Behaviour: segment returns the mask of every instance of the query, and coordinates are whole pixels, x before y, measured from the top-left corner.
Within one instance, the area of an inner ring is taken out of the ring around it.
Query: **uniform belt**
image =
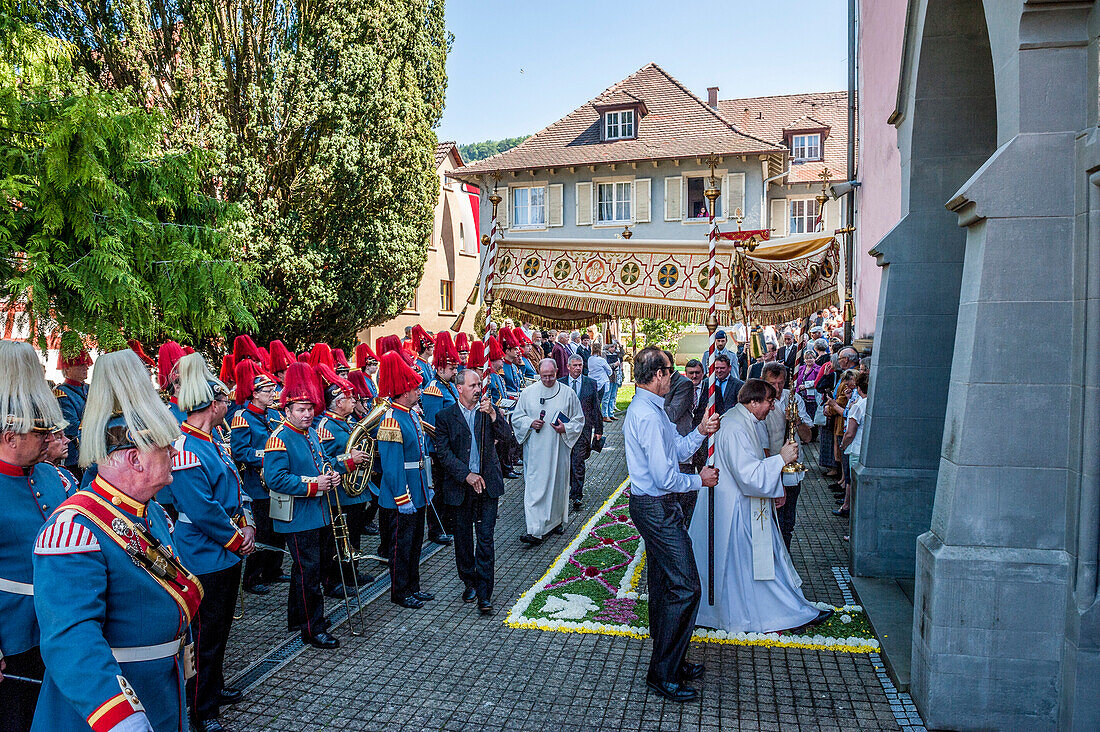
[[[21,595],[33,596],[33,585],[29,583],[24,583],[0,578],[0,592],[4,592]]]
[[[183,512],[179,512],[176,521],[182,523],[189,524],[193,524],[192,520]]]
[[[172,657],[179,653],[184,644],[184,639],[180,638],[168,642],[155,645],[118,648],[112,648],[112,653],[118,663],[127,663],[156,660]]]
[[[420,462],[404,462],[404,469],[418,469],[422,468],[424,464],[421,460]]]

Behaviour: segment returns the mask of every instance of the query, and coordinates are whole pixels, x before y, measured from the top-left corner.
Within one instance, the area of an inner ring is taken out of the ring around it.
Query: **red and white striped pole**
[[[716,385],[714,376],[715,368],[716,336],[718,325],[716,295],[717,276],[716,247],[719,236],[718,226],[715,220],[715,201],[721,193],[715,183],[712,163],[711,185],[704,191],[704,195],[709,201],[709,217],[711,226],[708,237],[708,273],[709,295],[708,301],[709,315],[706,324],[709,334],[708,361],[708,399],[705,419],[709,419],[716,411]],[[714,606],[715,538],[714,522],[715,508],[715,488],[708,488],[708,562],[707,597],[709,606]],[[714,467],[715,436],[711,435],[706,438],[707,450],[706,466]]]

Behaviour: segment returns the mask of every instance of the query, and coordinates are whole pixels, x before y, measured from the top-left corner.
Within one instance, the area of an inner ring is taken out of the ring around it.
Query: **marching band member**
[[[359,343],[356,347],[354,355],[355,359],[356,368],[352,373],[356,371],[361,372],[368,392],[368,398],[372,399],[378,395],[378,391],[375,379],[378,370],[379,358],[367,343]]]
[[[502,373],[503,363],[505,359],[505,353],[496,337],[490,336],[487,342],[488,375],[486,375],[491,398],[495,405],[508,396],[505,382]]]
[[[274,376],[280,387],[277,391],[281,391],[281,385],[283,381],[286,369],[296,360],[294,356],[284,344],[281,340],[272,340],[269,344],[268,348],[270,355],[270,372]]]
[[[459,359],[459,364],[462,369],[467,368],[469,358],[470,346],[469,336],[464,332],[459,332],[454,338],[455,347],[458,353]]]
[[[39,627],[35,617],[32,557],[35,538],[51,513],[66,497],[60,476],[53,466],[43,463],[52,430],[64,421],[61,410],[43,375],[41,364],[30,343],[0,340],[0,503],[4,507],[0,514],[0,711],[0,730],[25,732],[30,727],[39,693],[39,685],[13,679],[3,680],[3,672],[28,678],[42,679],[43,669],[39,648]]]
[[[180,561],[196,575],[204,588],[204,595],[197,615],[192,621],[196,644],[197,676],[188,683],[188,702],[193,722],[200,732],[211,732],[222,729],[217,720],[219,705],[239,702],[242,692],[224,686],[223,663],[241,577],[241,560],[254,550],[255,529],[241,479],[228,448],[212,432],[224,421],[229,399],[229,389],[210,372],[201,354],[193,353],[179,360],[179,405],[188,415],[181,427],[183,435],[174,445],[178,452],[172,462],[173,492],[178,515],[173,534]]]
[[[467,368],[477,370],[482,378],[485,379],[486,349],[486,343],[480,340],[477,340],[472,343],[467,363]]]
[[[172,443],[180,434],[178,423],[158,397],[138,356],[128,349],[100,356],[90,390],[80,445],[80,466],[98,465],[94,481],[60,505],[38,535],[33,551],[35,608],[41,628],[41,648],[46,670],[33,728],[37,732],[160,730],[187,730],[184,681],[194,663],[187,647],[188,628],[201,603],[203,588],[175,556],[169,519],[152,497],[171,480]]]
[[[443,331],[437,335],[433,359],[433,379],[421,396],[421,404],[425,422],[434,427],[436,416],[442,409],[457,402],[457,392],[454,385],[454,379],[459,363],[459,356],[448,331]],[[433,501],[434,513],[427,518],[429,540],[436,544],[449,545],[454,539],[449,530],[451,528],[450,513],[442,500],[441,492],[437,490],[436,497]],[[434,488],[440,486],[443,478],[442,465],[437,464],[434,456],[435,450],[434,442],[429,439],[428,444],[431,484]]]
[[[317,428],[320,444],[337,473],[343,476],[368,460],[369,455],[361,449],[347,449],[353,426],[348,422],[355,403],[354,386],[326,366],[318,366],[324,387],[326,407]],[[341,481],[340,489],[340,504],[346,515],[349,540],[354,550],[359,550],[366,521],[366,507],[372,496],[371,491],[365,491],[357,496],[348,495]],[[373,576],[359,575],[355,578],[359,586],[374,582]],[[336,591],[342,594],[343,588],[338,587],[342,575],[338,574],[330,580],[330,584],[337,586]],[[349,570],[356,573],[356,568],[352,565]]]
[[[271,408],[275,398],[275,379],[257,367],[253,361],[245,358],[236,368],[237,385],[235,399],[240,408],[231,421],[231,450],[233,459],[237,463],[245,492],[251,500],[253,518],[256,525],[256,541],[279,548],[285,543],[284,535],[275,533],[269,513],[270,501],[262,476],[264,447],[274,428],[282,420],[278,412]],[[283,554],[274,551],[260,550],[251,555],[245,563],[243,585],[245,591],[262,596],[270,592],[267,583],[290,580],[281,573]]]
[[[431,364],[435,342],[433,338],[419,324],[412,327],[412,341],[418,354],[414,364],[413,364],[422,376],[422,389],[427,387],[433,377],[434,371]]]
[[[340,476],[331,470],[312,424],[316,402],[321,400],[313,371],[306,363],[297,362],[287,369],[280,403],[285,413],[285,422],[272,433],[264,448],[263,475],[272,499],[271,515],[276,533],[286,534],[287,548],[293,561],[288,602],[288,625],[290,630],[300,630],[303,641],[317,648],[331,649],[339,646],[339,641],[327,632],[321,587],[322,575],[332,575],[324,570],[334,558],[325,536],[331,534],[331,519],[324,493],[340,485]]]
[[[159,388],[166,398],[170,410],[181,424],[186,418],[186,414],[179,408],[177,395],[178,391],[178,373],[176,367],[178,362],[185,354],[183,348],[176,341],[168,341],[158,349],[158,380]]]
[[[77,465],[79,438],[79,430],[85,407],[88,390],[87,380],[89,367],[93,364],[92,359],[76,332],[66,331],[62,335],[57,366],[65,380],[55,388],[54,394],[58,401],[64,420],[68,423],[64,430],[69,439],[68,453],[65,458],[64,465],[73,475],[81,472]]]
[[[544,356],[540,352],[536,356],[534,342],[526,335],[522,329],[516,329],[512,332],[521,344],[519,357],[517,365],[524,379],[534,379],[538,377],[538,373],[535,364],[541,361]]]
[[[510,328],[501,328],[499,340],[504,353],[504,358],[500,368],[500,372],[504,380],[507,391],[517,395],[523,388],[522,372],[518,366],[520,349],[520,344]]]
[[[45,456],[43,462],[48,463],[57,470],[67,497],[72,495],[80,486],[80,482],[70,470],[63,465],[68,454],[71,441],[65,431],[66,423],[54,424],[47,443]]]
[[[332,349],[332,354],[335,365],[335,371],[338,376],[346,379],[351,369],[346,355],[342,349]]]
[[[393,405],[380,424],[377,437],[382,469],[379,502],[381,509],[397,513],[391,540],[391,553],[389,565],[391,580],[391,601],[404,607],[418,609],[435,596],[420,589],[419,564],[423,540],[425,507],[432,498],[425,458],[427,442],[418,417],[410,411],[419,402],[421,377],[399,356],[388,353],[382,356],[379,387],[381,396],[391,399]]]

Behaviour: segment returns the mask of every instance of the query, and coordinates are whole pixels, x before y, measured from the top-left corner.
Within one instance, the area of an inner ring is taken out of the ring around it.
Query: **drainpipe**
[[[762,228],[767,230],[771,228],[770,213],[770,206],[768,205],[767,194],[768,187],[770,183],[786,176],[790,173],[791,169],[789,164],[787,169],[779,174],[764,179],[762,186],[762,215],[761,220],[764,222]]]

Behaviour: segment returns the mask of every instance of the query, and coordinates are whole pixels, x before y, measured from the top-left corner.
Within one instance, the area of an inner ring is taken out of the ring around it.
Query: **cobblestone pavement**
[[[335,651],[301,650],[285,627],[286,584],[265,597],[248,596],[244,617],[234,623],[226,664],[228,678],[252,683],[243,703],[223,709],[222,719],[236,730],[552,730],[559,732],[586,730],[813,730],[900,729],[880,678],[878,656],[713,644],[693,644],[690,659],[707,664],[701,702],[684,705],[667,703],[644,687],[650,642],[618,637],[513,629],[502,624],[508,609],[546,570],[583,523],[626,476],[620,421],[608,425],[608,446],[589,460],[585,510],[572,517],[565,535],[551,537],[541,546],[528,548],[517,540],[524,531],[522,480],[510,481],[501,503],[497,528],[496,616],[483,618],[473,604],[464,604],[450,546],[436,552],[422,565],[422,586],[438,596],[422,610],[406,610],[390,603],[386,592],[364,606],[366,632],[352,637],[346,624],[335,627],[342,646]],[[806,451],[811,474],[802,491],[792,555],[808,598],[840,605],[845,600],[832,568],[847,566],[846,523],[832,516],[833,500],[816,468],[816,444]],[[325,599],[328,612],[339,610],[337,600]],[[367,537],[364,550],[375,550],[376,539]],[[378,595],[384,581],[372,588]]]

